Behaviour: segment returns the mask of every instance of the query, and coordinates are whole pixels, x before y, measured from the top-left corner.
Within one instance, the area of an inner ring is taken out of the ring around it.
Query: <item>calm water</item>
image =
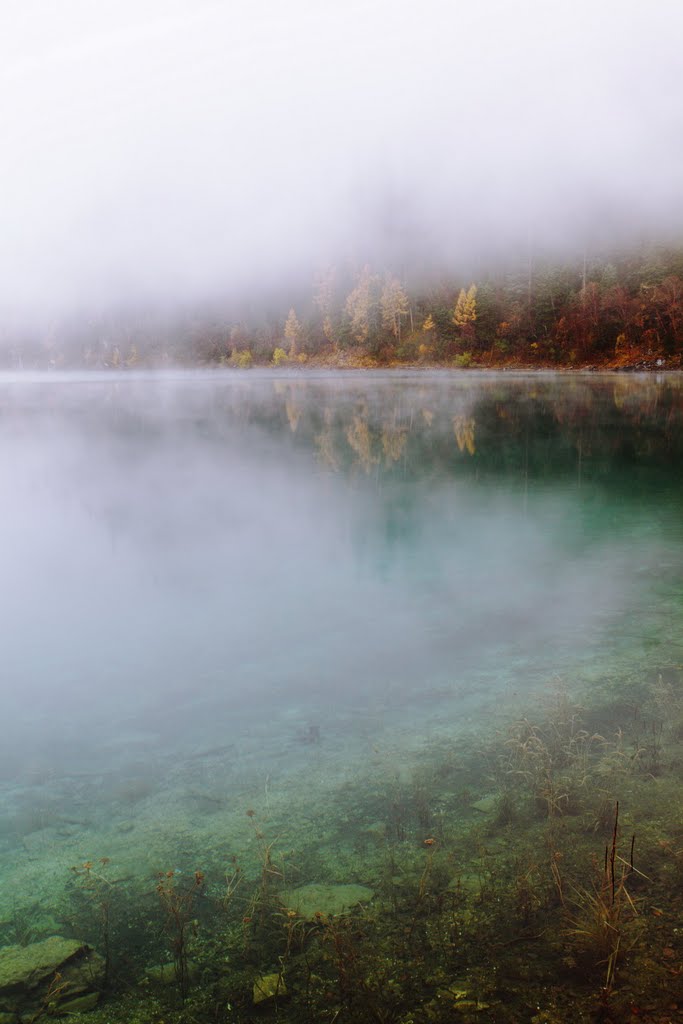
[[[1,387],[3,695],[9,768],[107,758],[103,750],[143,741],[167,753],[183,742],[214,744],[235,726],[234,716],[268,713],[274,725],[288,716],[332,728],[351,712],[371,707],[389,715],[427,715],[439,693],[465,690],[468,709],[487,695],[528,688],[548,674],[592,671],[621,648],[631,654],[674,637],[662,632],[683,561],[682,386],[677,378],[377,374],[292,377],[258,372],[236,375],[105,376],[4,380]]]
[[[182,820],[184,851],[166,852],[166,866],[197,857],[194,839],[205,826],[182,801],[201,791],[205,809],[229,793],[259,795],[268,810],[303,786],[326,793],[390,766],[396,776],[427,744],[490,734],[505,716],[528,708],[551,679],[581,692],[683,656],[681,581],[683,565],[683,384],[678,377],[386,373],[293,375],[253,371],[241,373],[19,377],[0,379],[2,718],[0,867],[20,904],[80,858],[125,855],[131,844],[169,851],[158,813],[159,803]],[[139,838],[117,838],[117,828],[138,819]],[[16,850],[32,849],[32,867],[18,866]],[[38,937],[65,928],[58,923],[35,925]]]

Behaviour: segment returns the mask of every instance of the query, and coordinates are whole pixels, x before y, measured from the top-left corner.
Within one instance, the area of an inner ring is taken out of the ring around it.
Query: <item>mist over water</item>
[[[3,772],[7,774],[118,771],[239,741],[251,758],[281,757],[312,724],[327,738],[406,728],[416,743],[432,732],[479,725],[492,704],[513,694],[523,699],[554,675],[586,678],[626,650],[641,652],[661,624],[657,593],[681,570],[680,485],[672,468],[680,454],[680,389],[676,380],[402,374],[120,374],[6,379],[2,380],[3,584],[0,601],[3,642]]]

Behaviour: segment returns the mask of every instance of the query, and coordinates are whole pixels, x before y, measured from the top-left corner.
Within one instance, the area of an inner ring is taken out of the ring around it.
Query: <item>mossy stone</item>
[[[485,814],[492,814],[498,809],[499,795],[500,794],[494,793],[487,795],[480,799],[470,804],[471,808]]]
[[[85,995],[60,1003],[59,1010],[61,1014],[70,1014],[74,1013],[87,1012],[95,1008],[99,1000],[100,996],[100,992],[92,992]]]
[[[0,960],[0,1012],[9,1015],[9,1019],[34,1017],[48,1002],[58,1008],[57,1012],[62,1012],[62,1006],[85,995],[96,994],[103,982],[105,970],[102,958],[81,941],[56,936],[24,946],[4,946]]]
[[[294,910],[305,920],[314,920],[317,914],[332,916],[342,914],[349,911],[358,904],[370,902],[374,894],[367,886],[351,884],[339,884],[337,885],[313,883],[291,890],[281,892],[280,897],[285,907]]]
[[[265,975],[261,975],[254,981],[252,993],[253,997],[253,1001],[255,1005],[278,997],[283,997],[287,995],[287,991],[284,980],[281,974],[277,973],[273,973]]]
[[[170,986],[178,983],[178,977],[175,964],[171,962],[148,967],[145,971],[145,979],[154,984],[164,986]],[[187,969],[187,979],[191,984],[197,981],[199,974],[196,964],[189,960],[186,965]]]

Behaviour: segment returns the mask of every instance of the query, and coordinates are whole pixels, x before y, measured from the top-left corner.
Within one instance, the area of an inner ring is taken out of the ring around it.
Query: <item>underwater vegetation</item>
[[[13,915],[0,921],[0,1021],[25,1024],[55,1016],[98,1022],[326,1021],[366,1024],[439,1024],[450,1020],[545,1023],[565,1021],[674,1021],[683,1014],[683,947],[679,936],[683,911],[683,674],[674,661],[643,678],[607,679],[579,697],[554,680],[521,715],[499,714],[474,735],[428,742],[407,770],[380,749],[349,778],[319,794],[299,786],[278,796],[270,779],[249,805],[235,806],[194,837],[184,834],[176,849],[167,844],[174,866],[149,872],[134,829],[123,833],[130,856],[104,854],[49,877],[49,900],[36,907],[15,891]],[[311,757],[324,756],[325,735],[316,728]]]

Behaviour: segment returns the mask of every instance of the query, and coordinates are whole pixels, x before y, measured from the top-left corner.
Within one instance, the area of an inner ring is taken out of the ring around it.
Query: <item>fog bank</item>
[[[508,3],[489,0],[474,5],[432,0],[419,5],[379,1],[316,4],[307,0],[239,5],[208,2],[100,2],[27,0],[4,5],[0,21],[3,159],[0,309],[26,317],[137,301],[170,304],[243,294],[305,279],[326,261],[377,259],[445,267],[534,245],[558,248],[679,231],[683,187],[678,68],[683,9],[672,0],[645,7],[634,2]]]

